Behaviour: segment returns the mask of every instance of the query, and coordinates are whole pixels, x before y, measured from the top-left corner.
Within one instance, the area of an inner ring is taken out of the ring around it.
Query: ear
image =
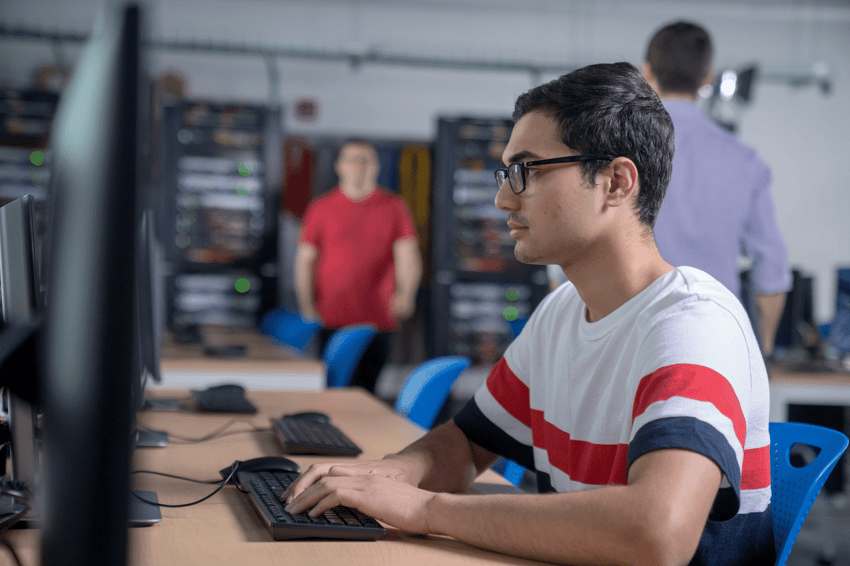
[[[607,177],[608,181],[604,198],[606,206],[615,207],[623,206],[623,204],[632,202],[639,190],[639,179],[636,166],[633,161],[625,157],[617,157],[599,174]]]

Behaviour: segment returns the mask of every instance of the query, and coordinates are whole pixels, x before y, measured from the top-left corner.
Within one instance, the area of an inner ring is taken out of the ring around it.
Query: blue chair
[[[440,410],[448,398],[452,386],[461,374],[471,363],[470,358],[458,356],[446,356],[436,358],[423,363],[414,370],[407,379],[395,403],[395,411],[427,430],[431,428]]]
[[[300,314],[282,309],[274,309],[262,318],[260,325],[260,330],[278,341],[304,353],[313,339],[320,330],[321,325],[318,321],[303,319]]]
[[[513,461],[503,458],[501,458],[493,464],[492,469],[503,476],[508,481],[515,486],[519,486],[527,470],[522,466]]]
[[[774,534],[777,557],[776,566],[784,565],[800,530],[817,496],[838,459],[848,446],[848,438],[840,432],[820,426],[790,422],[770,422],[769,427],[771,442],[771,486],[772,490],[771,507],[774,524]],[[790,461],[790,449],[798,443],[814,447],[818,453],[814,460],[802,467],[794,467]]]
[[[528,317],[522,317],[508,322],[511,330],[512,339],[516,339],[522,330],[529,319]]]
[[[331,337],[325,346],[322,357],[327,369],[327,387],[345,387],[350,384],[354,371],[362,356],[377,332],[375,326],[364,324],[357,324],[338,329]]]

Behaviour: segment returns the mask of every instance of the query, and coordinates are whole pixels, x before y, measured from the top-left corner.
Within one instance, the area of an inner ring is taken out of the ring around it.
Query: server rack
[[[494,176],[495,168],[502,167],[501,158],[513,125],[511,120],[498,118],[444,117],[439,120],[434,169],[431,318],[432,329],[430,346],[434,355],[461,355],[471,357],[476,364],[491,364],[498,360],[512,339],[510,320],[527,318],[548,291],[548,281],[544,266],[521,264],[514,256],[514,241],[506,224],[508,214],[495,208],[496,186]]]
[[[174,329],[210,324],[238,327],[255,327],[261,314],[275,305],[277,277],[277,217],[281,179],[281,111],[279,107],[194,101],[182,101],[165,107],[162,135],[162,181],[160,221],[165,258],[167,325]]]
[[[0,206],[28,194],[33,197],[37,260],[40,272],[44,271],[44,248],[47,231],[47,199],[51,176],[52,154],[48,146],[51,127],[57,110],[59,95],[51,92],[14,89],[2,89],[0,93]]]

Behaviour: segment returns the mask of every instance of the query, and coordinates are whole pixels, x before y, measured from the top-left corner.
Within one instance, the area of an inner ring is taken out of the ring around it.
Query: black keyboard
[[[363,451],[334,425],[327,422],[319,422],[293,418],[286,418],[282,419],[271,419],[272,428],[285,454],[319,455],[338,456],[357,456]]]
[[[236,413],[252,414],[257,412],[257,408],[246,398],[242,394],[224,391],[206,390],[201,391],[193,389],[192,393],[195,409],[201,412]]]
[[[237,479],[240,485],[249,492],[249,498],[266,526],[269,530],[274,540],[286,540],[312,538],[358,540],[375,540],[385,535],[385,529],[373,518],[355,509],[342,506],[335,507],[318,517],[312,518],[305,513],[291,514],[285,511],[281,496],[288,485],[297,478],[299,474],[274,471],[259,471],[257,472],[237,472]]]

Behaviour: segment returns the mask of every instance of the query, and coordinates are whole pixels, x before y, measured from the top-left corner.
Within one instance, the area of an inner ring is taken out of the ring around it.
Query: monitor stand
[[[168,433],[165,431],[144,429],[146,430],[137,429],[136,434],[136,447],[143,448],[157,448],[166,447],[168,444]]]
[[[147,504],[136,497],[130,496],[128,515],[128,527],[143,527],[150,526],[163,520],[159,506]],[[18,522],[16,526],[39,528],[42,522],[42,518],[36,509],[31,509],[29,513]],[[4,501],[0,506],[0,515],[20,511],[24,505],[15,501],[8,504]],[[156,492],[150,491],[134,490],[134,493],[148,501],[158,503],[158,498]]]

